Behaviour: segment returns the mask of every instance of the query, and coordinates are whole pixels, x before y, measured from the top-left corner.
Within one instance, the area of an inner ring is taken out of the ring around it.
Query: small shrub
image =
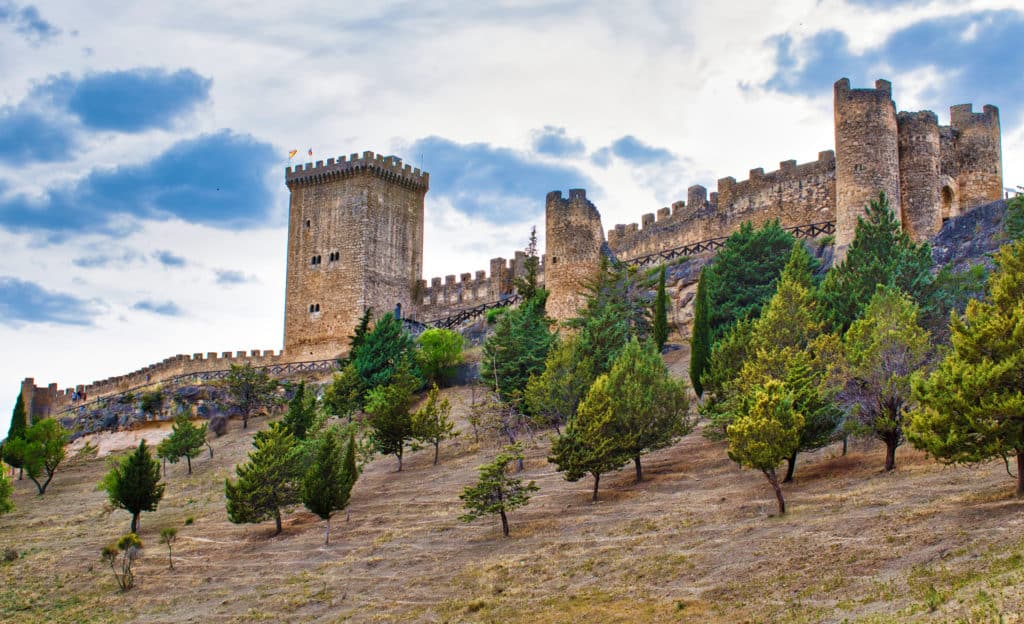
[[[168,550],[168,559],[169,569],[173,569],[172,550],[172,545],[176,540],[178,529],[175,527],[165,527],[160,532],[159,543],[167,546]]]
[[[2,558],[3,562],[8,563],[12,562],[18,559],[20,556],[19,552],[13,547],[6,547],[3,551]]]
[[[485,313],[486,322],[490,325],[494,324],[500,316],[508,311],[508,307],[502,307],[498,308],[493,308],[489,310]]]
[[[189,526],[193,524],[195,520],[193,516],[189,516],[185,519],[184,524],[185,526]]]
[[[108,562],[122,592],[130,590],[134,585],[134,575],[133,566],[136,560],[141,558],[143,545],[141,541],[135,533],[128,533],[117,541],[104,547],[101,551],[102,559]],[[116,567],[120,566],[120,573]]]
[[[140,408],[144,414],[156,415],[161,410],[163,402],[163,396],[161,390],[156,390],[142,393],[140,399]]]
[[[227,433],[228,421],[226,415],[219,413],[210,417],[209,422],[209,428],[217,437],[221,437]]]

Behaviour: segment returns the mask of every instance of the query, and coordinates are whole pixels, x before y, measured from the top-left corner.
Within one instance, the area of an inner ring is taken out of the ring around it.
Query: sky
[[[1003,132],[1004,186],[1024,185],[1024,11],[1019,1],[779,0],[775,2],[482,2],[263,3],[250,0],[189,2],[55,1],[34,3],[0,0],[0,384],[0,437],[4,436],[22,378],[68,387],[128,372],[179,353],[282,348],[288,194],[282,179],[292,148],[317,160],[366,150],[397,155],[432,174],[426,207],[424,278],[477,271],[525,246],[532,225],[543,231],[544,196],[549,191],[583,187],[601,212],[606,230],[684,198],[688,186],[732,176],[742,181],[754,167],[776,170],[780,161],[809,162],[834,145],[832,84],[845,75],[856,89],[889,78],[899,110],[933,110],[948,124],[950,104],[999,105]]]

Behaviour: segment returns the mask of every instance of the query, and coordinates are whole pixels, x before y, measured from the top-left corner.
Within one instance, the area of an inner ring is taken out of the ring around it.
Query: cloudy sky
[[[200,2],[51,1],[33,4],[0,0],[0,284],[0,437],[24,376],[65,387],[129,371],[178,353],[282,347],[287,195],[282,179],[289,149],[313,150],[315,160],[368,149],[395,155],[432,173],[427,208],[425,277],[485,269],[489,259],[523,247],[531,225],[543,226],[543,199],[547,191],[584,186],[601,211],[606,229],[684,198],[686,187],[730,175],[743,180],[750,168],[776,169],[783,160],[809,161],[833,146],[832,83],[844,75],[858,88],[888,77],[900,110],[933,109],[946,124],[951,103],[997,104],[1001,110],[1006,187],[1024,183],[1024,14],[1019,1],[780,0],[775,2],[444,2],[328,3],[207,0]]]

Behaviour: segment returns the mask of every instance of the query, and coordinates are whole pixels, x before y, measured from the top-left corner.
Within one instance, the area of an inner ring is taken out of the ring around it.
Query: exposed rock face
[[[960,216],[947,220],[938,234],[931,239],[933,261],[937,267],[952,263],[955,270],[960,270],[982,261],[991,267],[992,263],[988,256],[998,250],[1001,245],[1008,241],[1003,226],[1008,204],[1003,200],[998,200],[978,207]]]

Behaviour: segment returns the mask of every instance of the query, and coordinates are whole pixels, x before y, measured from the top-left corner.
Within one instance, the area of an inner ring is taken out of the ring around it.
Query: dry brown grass
[[[170,468],[166,496],[156,513],[143,514],[141,536],[146,545],[137,588],[122,595],[99,557],[100,548],[128,529],[128,513],[110,510],[96,484],[106,468],[105,458],[79,457],[64,466],[43,498],[36,497],[28,480],[16,483],[16,512],[0,518],[0,548],[16,547],[23,557],[0,566],[0,620],[7,622],[279,622],[758,622],[1021,621],[1024,610],[1024,504],[1012,497],[1013,484],[1000,461],[975,468],[942,467],[907,447],[898,450],[896,473],[882,474],[882,447],[858,442],[844,458],[837,446],[800,458],[795,483],[785,488],[790,514],[776,518],[772,490],[760,474],[742,470],[726,458],[724,447],[695,434],[645,459],[645,482],[635,485],[631,466],[602,480],[601,501],[589,503],[589,481],[568,484],[546,461],[547,432],[529,444],[525,473],[541,487],[529,506],[510,515],[512,536],[503,540],[497,520],[463,525],[458,494],[500,444],[491,438],[476,444],[464,420],[469,389],[446,390],[465,433],[441,448],[441,465],[431,466],[432,448],[410,454],[400,474],[392,457],[375,459],[355,487],[349,520],[335,519],[330,547],[322,545],[322,524],[301,507],[286,517],[282,535],[272,538],[273,523],[238,526],[226,521],[222,483],[248,451],[252,433],[266,426],[266,420],[254,420],[245,434],[234,421],[228,436],[213,441],[215,457],[200,456],[188,478],[183,463]],[[166,569],[166,551],[156,543],[160,528],[179,526],[174,571]]]

